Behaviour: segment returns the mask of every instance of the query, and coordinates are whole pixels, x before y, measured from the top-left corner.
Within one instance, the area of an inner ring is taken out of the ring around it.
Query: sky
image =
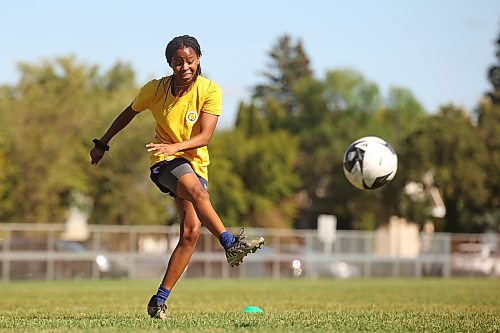
[[[19,79],[18,63],[36,64],[62,56],[74,55],[78,62],[98,66],[103,72],[119,61],[129,63],[136,73],[137,84],[142,85],[151,79],[169,75],[171,71],[164,58],[164,47],[173,37],[188,34],[197,38],[202,48],[201,64],[205,75],[220,84],[224,95],[223,112],[218,126],[227,127],[233,126],[239,101],[250,101],[252,87],[265,81],[261,73],[266,70],[269,60],[268,54],[280,36],[287,34],[295,41],[302,40],[316,78],[322,79],[328,70],[349,68],[359,71],[367,80],[378,85],[383,96],[387,97],[389,89],[394,86],[408,88],[430,114],[436,112],[440,105],[452,103],[472,111],[483,94],[491,88],[486,75],[488,68],[495,63],[496,40],[500,32],[500,1],[488,0],[378,0],[354,0],[350,1],[306,0],[201,1],[193,0],[176,2],[168,1],[89,0],[83,1],[29,0],[4,1],[0,15],[0,84],[15,84]]]

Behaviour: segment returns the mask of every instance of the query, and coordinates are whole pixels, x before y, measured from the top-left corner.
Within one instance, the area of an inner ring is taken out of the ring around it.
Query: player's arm
[[[180,151],[184,151],[188,150],[202,147],[207,145],[212,137],[216,127],[218,120],[218,116],[209,113],[201,112],[199,121],[201,122],[201,126],[200,133],[183,142],[171,144],[157,144],[151,143],[146,145],[149,152],[154,151],[156,155],[164,154],[164,155],[168,156]]]
[[[91,160],[91,164],[97,164],[101,160],[105,153],[106,149],[103,149],[103,146],[107,146],[110,140],[119,132],[129,124],[132,120],[138,113],[132,109],[131,105],[130,105],[118,115],[109,128],[101,138],[100,140],[100,144],[93,147],[90,152]]]

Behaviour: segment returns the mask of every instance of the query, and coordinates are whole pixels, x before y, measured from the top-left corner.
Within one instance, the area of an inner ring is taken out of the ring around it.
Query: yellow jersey
[[[140,112],[149,109],[156,120],[155,137],[154,143],[161,143],[170,144],[182,142],[200,133],[201,127],[198,121],[201,112],[209,113],[220,117],[222,106],[222,93],[218,84],[202,76],[198,76],[194,84],[186,94],[180,97],[173,96],[170,89],[172,77],[168,76],[150,81],[143,86],[131,105],[133,111]],[[197,174],[208,181],[208,172],[207,168],[210,163],[208,150],[206,146],[176,153],[167,158],[162,154],[158,156],[151,154],[151,166],[165,159],[169,160],[180,156],[188,160]]]

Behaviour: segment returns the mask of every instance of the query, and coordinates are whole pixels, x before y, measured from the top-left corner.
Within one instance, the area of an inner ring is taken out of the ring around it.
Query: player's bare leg
[[[175,200],[180,220],[180,237],[177,245],[170,258],[167,269],[163,278],[161,286],[170,293],[172,289],[186,268],[191,258],[200,234],[201,224],[198,218],[191,202],[177,197]],[[164,301],[159,303],[157,300],[157,295],[153,295],[148,305],[148,314],[154,318],[163,320],[167,319],[167,307]]]
[[[178,198],[175,199],[175,200],[180,217],[180,238],[178,243],[170,258],[168,266],[162,282],[162,285],[171,290],[186,268],[191,258],[200,234],[201,227],[201,223],[191,202]]]
[[[180,177],[177,187],[177,196],[186,200],[192,203],[198,217],[201,222],[214,236],[219,237],[226,229],[217,213],[214,209],[210,201],[210,196],[207,190],[202,187],[196,175],[191,172]]]
[[[192,173],[187,173],[180,177],[177,186],[177,193],[178,197],[188,200],[192,203],[197,215],[201,222],[213,235],[219,239],[225,248],[227,261],[233,266],[238,266],[239,264],[248,253],[253,253],[263,245],[264,241],[264,237],[256,237],[252,239],[245,239],[242,229],[238,235],[231,237],[230,244],[224,244],[220,238],[222,234],[227,234],[226,229],[211,203],[208,191],[202,187],[196,175]]]

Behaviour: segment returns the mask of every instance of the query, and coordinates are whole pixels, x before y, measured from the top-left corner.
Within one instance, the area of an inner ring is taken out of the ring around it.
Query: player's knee
[[[183,245],[194,246],[195,246],[196,243],[199,237],[201,231],[201,227],[199,226],[195,226],[197,227],[185,227],[182,235],[180,240]]]
[[[210,199],[210,197],[208,191],[201,187],[197,188],[199,189],[194,190],[192,196],[195,202],[209,201]]]

